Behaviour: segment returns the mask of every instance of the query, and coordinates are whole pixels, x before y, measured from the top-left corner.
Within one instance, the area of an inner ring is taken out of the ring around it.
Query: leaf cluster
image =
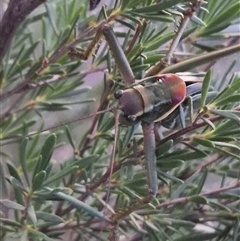
[[[113,104],[113,95],[116,90],[123,87],[122,80],[106,41],[95,47],[98,41],[95,36],[105,23],[111,25],[125,53],[136,79],[140,79],[156,65],[159,73],[178,73],[182,78],[199,79],[203,80],[201,92],[187,99],[183,110],[165,120],[165,127],[174,120],[176,129],[160,128],[161,132],[157,144],[158,195],[152,202],[136,210],[118,224],[118,232],[122,240],[169,240],[173,241],[200,240],[222,241],[239,240],[240,192],[239,172],[240,168],[240,74],[233,71],[237,62],[233,55],[240,50],[238,30],[226,33],[227,28],[239,23],[240,2],[234,0],[224,1],[220,0],[202,1],[173,0],[163,1],[143,0],[137,1],[115,0],[105,6],[100,5],[93,12],[88,10],[88,2],[78,0],[66,1],[55,0],[43,3],[23,21],[17,29],[9,47],[1,60],[0,78],[1,84],[1,137],[0,188],[1,192],[0,237],[7,241],[13,238],[20,240],[63,240],[66,236],[71,240],[107,240],[114,232],[110,219],[114,213],[131,205],[142,197],[147,195],[147,183],[144,165],[143,135],[139,125],[116,127],[115,116],[110,112],[91,116],[84,121],[87,115],[95,110],[103,111]],[[67,52],[88,49],[93,46],[88,54],[89,60],[85,61],[75,58],[71,59]],[[220,71],[215,67],[218,59],[230,55],[231,61],[225,65],[222,72],[216,75]],[[109,166],[115,135],[117,140],[114,166]],[[76,123],[65,125],[61,121],[56,124],[51,116],[59,114],[57,118]],[[169,54],[173,40],[180,37],[179,42],[174,50],[174,54]],[[180,36],[179,32],[186,19],[188,23]],[[192,6],[201,3],[195,12]],[[193,11],[190,19],[188,9]],[[201,224],[206,229],[200,232]],[[91,79],[100,79],[97,83]],[[213,179],[217,180],[214,186]]]

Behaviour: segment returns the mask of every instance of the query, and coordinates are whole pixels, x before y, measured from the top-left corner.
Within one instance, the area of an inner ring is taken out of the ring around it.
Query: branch
[[[8,7],[4,14],[2,21],[0,23],[0,37],[1,35],[0,42],[0,61],[3,58],[13,38],[16,31],[20,24],[24,21],[27,16],[28,15],[40,5],[46,1],[47,0],[10,0]]]
[[[170,201],[166,201],[156,206],[157,209],[159,209],[163,207],[167,207],[173,205],[179,204],[186,203],[190,201],[191,201],[191,197],[180,197],[182,198],[177,198]],[[236,184],[229,186],[221,188],[220,188],[216,190],[211,191],[200,194],[198,195],[204,197],[205,197],[214,195],[219,194],[226,191],[236,188],[240,187],[240,182],[239,180]]]

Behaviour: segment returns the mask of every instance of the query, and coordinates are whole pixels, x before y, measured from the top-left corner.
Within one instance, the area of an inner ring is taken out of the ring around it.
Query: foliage
[[[86,1],[75,0],[67,1],[52,0],[42,4],[22,21],[1,61],[0,77],[1,85],[1,196],[0,235],[3,240],[65,240],[117,240],[119,235],[122,240],[169,240],[173,241],[202,240],[222,241],[240,240],[240,202],[240,183],[239,179],[240,161],[240,74],[232,72],[235,64],[234,55],[240,49],[238,32],[225,33],[226,28],[239,22],[240,2],[233,0],[226,1],[218,0],[200,1],[200,7],[193,9],[187,0],[151,1],[147,0],[135,1],[111,1],[106,7],[101,4],[94,10],[89,12]],[[142,135],[139,125],[115,128],[115,117],[110,111],[100,115],[87,115],[106,109],[113,103],[113,93],[123,85],[118,69],[105,41],[93,51],[94,55],[87,61],[69,57],[68,51],[86,49],[93,39],[96,43],[95,35],[106,22],[111,25],[127,57],[136,79],[141,79],[147,71],[159,61],[158,72],[163,73],[185,72],[178,75],[191,79],[200,78],[204,79],[201,94],[194,95],[188,102],[184,116],[171,116],[162,123],[165,127],[173,120],[178,122],[177,129],[168,129],[161,127],[161,139],[157,141],[157,151],[158,196],[150,203],[142,206],[120,221],[118,226],[110,222],[113,213],[128,207],[147,194],[146,173],[142,163],[144,159]],[[216,61],[226,55],[231,55],[231,61],[222,66],[224,70],[217,76]],[[117,130],[116,152],[112,168],[110,162],[115,131]],[[56,119],[66,118],[66,122],[74,122],[73,125],[55,124],[52,116],[59,114]],[[168,53],[173,40],[181,36],[173,55]],[[92,89],[84,82],[93,83],[94,73],[99,73]],[[189,20],[180,36],[180,30],[185,24],[184,20]],[[200,223],[205,226],[204,232],[199,230]],[[216,186],[212,183],[216,177]]]

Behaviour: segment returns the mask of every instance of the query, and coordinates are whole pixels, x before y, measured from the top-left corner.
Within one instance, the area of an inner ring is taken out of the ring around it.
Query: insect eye
[[[135,122],[137,118],[136,115],[128,115],[126,119],[130,122]]]
[[[117,99],[120,99],[123,93],[123,90],[118,90],[114,93],[114,97]]]

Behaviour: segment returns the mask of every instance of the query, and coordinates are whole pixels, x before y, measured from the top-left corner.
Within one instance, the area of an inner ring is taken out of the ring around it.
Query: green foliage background
[[[72,0],[52,0],[42,4],[23,21],[17,30],[11,43],[1,60],[0,78],[1,84],[1,158],[0,166],[1,190],[0,236],[2,240],[107,240],[110,236],[111,240],[157,240],[185,241],[190,240],[236,241],[240,239],[240,187],[239,175],[240,147],[240,73],[233,73],[237,67],[236,53],[240,50],[239,39],[239,29],[226,33],[226,28],[239,25],[239,15],[240,3],[234,0],[209,0],[198,10],[185,29],[170,66],[161,69],[161,73],[185,72],[185,77],[192,78],[198,77],[204,79],[202,94],[193,102],[194,112],[192,125],[189,113],[183,126],[175,130],[161,129],[161,139],[157,144],[157,169],[159,181],[159,191],[156,199],[131,214],[119,222],[119,226],[111,225],[112,213],[125,208],[147,194],[146,176],[143,162],[142,134],[139,125],[128,127],[119,127],[117,139],[117,147],[112,177],[110,181],[110,159],[113,142],[115,121],[112,112],[74,122],[98,110],[104,110],[112,103],[114,91],[123,86],[118,70],[104,39],[95,55],[84,61],[70,58],[67,53],[74,47],[82,50],[88,46],[99,28],[107,21],[111,25],[127,57],[137,80],[141,78],[147,70],[165,56],[178,27],[182,25],[179,20],[191,1],[181,0],[157,1],[112,1],[104,9],[101,2],[95,10],[89,11],[88,1]],[[218,59],[224,57],[226,61],[220,67],[216,67]],[[205,231],[198,231],[199,223],[204,225]],[[67,125],[61,124],[70,121],[75,123]],[[113,236],[117,228],[118,235]],[[205,229],[211,227],[211,232]]]

